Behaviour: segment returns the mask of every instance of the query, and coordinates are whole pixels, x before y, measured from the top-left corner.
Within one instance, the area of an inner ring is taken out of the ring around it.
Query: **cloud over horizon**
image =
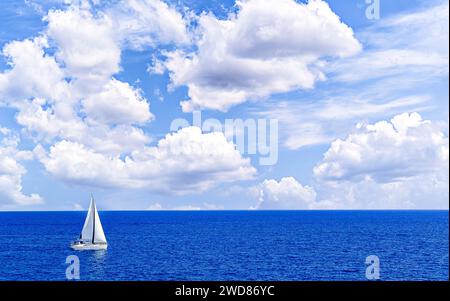
[[[215,208],[236,209],[423,209],[449,208],[443,198],[448,197],[448,2],[439,1],[423,4],[402,4],[394,8],[388,6],[379,20],[361,20],[362,7],[340,9],[340,4],[321,0],[248,0],[223,4],[162,0],[26,2],[28,10],[7,10],[6,30],[1,31],[0,94],[0,208],[61,208],[49,187],[58,186],[58,194],[81,194],[84,189],[92,189],[113,203],[112,208],[121,208],[114,194],[127,193],[136,198],[129,208],[159,208],[202,209]],[[180,118],[190,118],[190,111],[205,109],[204,116],[221,120],[255,118],[276,119],[279,124],[279,159],[274,166],[257,166],[259,154],[240,153],[229,137],[219,133],[206,133],[195,127],[188,127],[175,132],[169,132],[171,121]],[[70,205],[71,209],[83,205],[79,196]],[[27,19],[33,26],[20,26]]]
[[[271,179],[263,181],[258,188],[259,193],[258,204],[255,209],[407,209],[423,209],[427,208],[438,209],[448,208],[449,186],[449,149],[448,126],[423,119],[418,113],[404,113],[393,117],[390,121],[380,121],[374,124],[358,125],[354,133],[349,134],[344,140],[338,139],[334,141],[324,155],[323,160],[314,167],[313,172],[316,179],[313,186],[304,186],[292,177],[285,177],[278,181]]]
[[[233,144],[228,141],[222,133],[216,132],[204,134],[198,127],[188,127],[171,134],[167,134],[165,138],[158,141],[157,146],[137,149],[123,159],[118,156],[106,156],[80,144],[64,140],[57,143],[51,147],[48,155],[39,145],[34,151],[50,174],[63,181],[75,184],[111,188],[143,189],[176,194],[197,193],[205,191],[218,183],[252,179],[256,173],[249,160],[242,157]]]

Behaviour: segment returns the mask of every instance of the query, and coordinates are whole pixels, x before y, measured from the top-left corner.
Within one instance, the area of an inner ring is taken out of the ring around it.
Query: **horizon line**
[[[248,212],[271,212],[269,211],[286,212],[298,211],[305,212],[316,212],[345,211],[412,211],[449,211],[449,208],[436,209],[430,208],[432,209],[404,209],[398,208],[400,209],[191,209],[193,210],[187,209],[186,210],[180,209],[160,209],[156,210],[150,209],[117,209],[97,210],[100,212],[203,212],[215,212],[213,211],[221,212],[235,211]],[[0,213],[11,212],[11,213],[20,212],[39,212],[43,213],[48,212],[86,212],[88,209],[84,210],[0,210]]]

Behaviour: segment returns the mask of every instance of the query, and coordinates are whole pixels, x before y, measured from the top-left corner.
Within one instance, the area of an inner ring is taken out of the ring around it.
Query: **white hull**
[[[78,251],[87,250],[106,250],[107,248],[107,244],[96,244],[86,243],[84,244],[72,244],[71,247],[74,250],[80,250]]]

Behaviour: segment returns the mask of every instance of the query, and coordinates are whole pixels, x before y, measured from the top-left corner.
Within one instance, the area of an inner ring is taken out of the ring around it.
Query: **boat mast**
[[[93,209],[93,229],[92,240],[92,244],[95,244],[94,239],[95,241],[95,222],[96,208],[94,199],[91,193],[91,198],[94,211]]]

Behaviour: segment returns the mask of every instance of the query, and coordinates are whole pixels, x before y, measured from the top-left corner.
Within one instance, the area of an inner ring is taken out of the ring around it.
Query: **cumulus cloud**
[[[0,74],[0,103],[9,104],[19,100],[38,95],[48,99],[54,99],[62,96],[67,87],[66,83],[62,81],[64,74],[55,60],[52,56],[46,55],[44,49],[49,46],[47,38],[42,36],[32,39],[26,39],[22,41],[13,41],[6,44],[2,51],[2,55],[7,58],[8,65],[12,68]]]
[[[113,25],[109,18],[103,14],[95,16],[89,11],[77,6],[72,6],[64,11],[50,11],[46,19],[48,27],[44,34],[36,38],[10,42],[4,47],[3,53],[9,60],[9,69],[0,74],[0,102],[18,110],[16,117],[17,123],[24,127],[24,132],[37,141],[50,143],[56,139],[63,139],[87,145],[99,151],[114,154],[128,152],[137,147],[141,147],[152,140],[140,128],[133,126],[150,121],[153,117],[149,107],[149,103],[141,94],[140,90],[114,78],[113,74],[119,71],[120,57],[119,43],[114,36]],[[93,38],[92,32],[98,34],[99,38]],[[52,48],[56,54],[50,54]]]
[[[418,113],[396,115],[391,121],[381,121],[374,124],[360,125],[356,132],[350,135],[344,140],[338,139],[332,143],[330,149],[326,152],[322,161],[314,169],[315,176],[325,180],[339,180],[358,181],[368,177],[377,182],[393,182],[425,173],[432,173],[438,171],[448,164],[449,150],[449,142],[448,138],[437,125],[422,119]]]
[[[184,46],[164,53],[166,60],[155,60],[150,71],[161,73],[168,69],[172,86],[187,86],[188,99],[181,104],[184,111],[201,108],[225,111],[233,105],[266,98],[272,94],[311,88],[327,74],[338,84],[360,83],[369,79],[384,79],[369,89],[358,89],[356,97],[328,98],[315,106],[305,102],[294,108],[282,103],[266,112],[287,123],[291,134],[284,144],[292,150],[306,145],[326,143],[345,133],[355,119],[373,118],[374,114],[409,110],[426,104],[428,96],[398,97],[391,92],[399,87],[405,89],[416,83],[415,79],[433,79],[448,75],[448,2],[417,13],[382,19],[368,30],[356,35],[364,44],[366,51],[357,56],[361,46],[350,28],[342,22],[324,1],[312,0],[306,4],[288,0],[250,0],[238,2],[236,11],[223,20],[204,12],[194,21],[199,26],[189,33],[186,16],[164,2],[155,0],[130,0],[92,8],[88,1],[76,1],[64,10],[51,10],[44,19],[47,26],[37,37],[7,43],[1,53],[7,60],[7,70],[0,73],[0,104],[17,109],[16,120],[24,133],[40,144],[34,152],[49,174],[66,182],[93,186],[148,189],[181,194],[204,191],[220,183],[251,179],[256,171],[220,133],[203,134],[198,128],[188,128],[168,135],[155,146],[150,146],[151,138],[142,130],[145,124],[153,119],[149,103],[138,88],[119,80],[117,75],[121,70],[121,53],[124,48],[139,50],[164,44]],[[303,185],[291,177],[263,181],[258,188],[260,209],[342,208],[439,208],[448,206],[448,133],[436,123],[424,120],[417,114],[403,114],[386,121],[361,126],[347,137],[333,142],[322,160],[314,169],[316,181],[314,188]],[[0,196],[16,204],[35,204],[42,201],[39,195],[23,193],[21,183],[25,170],[20,161],[34,157],[31,153],[18,150],[18,139],[1,128],[4,138],[0,144]],[[391,84],[386,81],[392,77],[396,78]]]
[[[56,53],[57,60],[64,63],[64,70],[67,76],[77,79],[78,88],[83,90],[96,89],[97,85],[109,81],[111,75],[119,72],[120,56],[121,52],[115,33],[112,22],[109,17],[103,14],[94,17],[90,11],[76,6],[72,6],[68,9],[63,11],[59,10],[50,11],[45,19],[48,23],[46,34],[58,45],[58,49]]]
[[[37,142],[51,143],[53,140],[64,139],[83,144],[95,149],[100,152],[110,154],[117,154],[129,152],[136,148],[142,147],[151,141],[151,138],[146,135],[140,128],[125,124],[117,124],[113,126],[93,122],[89,119],[83,120],[77,115],[74,112],[67,116],[59,112],[59,106],[48,106],[46,101],[42,99],[34,99],[33,101],[22,102],[15,105],[19,110],[16,116],[17,123],[24,127],[24,132]],[[126,118],[122,115],[121,119]]]
[[[94,4],[83,2],[74,2],[64,9],[52,9],[43,19],[48,25],[37,38],[13,41],[5,45],[2,53],[8,60],[8,69],[0,74],[0,103],[17,110],[16,119],[24,134],[38,144],[34,152],[50,175],[67,182],[102,187],[136,188],[178,193],[201,192],[221,182],[230,182],[252,178],[256,171],[222,135],[217,133],[203,134],[197,129],[186,129],[168,135],[153,147],[149,146],[152,140],[141,127],[153,119],[148,100],[142,95],[141,90],[115,77],[120,70],[122,48],[127,47],[138,50],[164,43],[184,44],[190,42],[184,17],[173,8],[161,1],[143,1],[135,0],[124,3],[108,4],[102,9],[93,9]]]
[[[181,103],[183,110],[188,111],[201,108],[225,111],[232,106],[250,100],[260,99],[275,93],[287,92],[292,90],[312,88],[317,80],[325,79],[321,70],[322,60],[331,57],[346,57],[358,53],[361,47],[358,41],[354,38],[352,29],[340,21],[339,17],[331,10],[327,3],[319,0],[312,0],[306,4],[298,3],[292,0],[250,0],[237,3],[238,13],[230,14],[228,19],[222,21],[211,14],[202,14],[198,19],[198,38],[195,52],[189,53],[179,50],[167,53],[166,67],[169,71],[172,85],[176,86],[187,85],[189,99]]]
[[[336,140],[325,154],[323,159],[313,170],[318,182],[317,190],[321,196],[336,207],[349,208],[415,208],[448,208],[449,186],[449,149],[448,126],[422,119],[418,113],[405,113],[394,117],[391,121],[381,121],[374,124],[364,125],[359,125],[355,133],[351,134],[344,140]]]
[[[33,156],[31,152],[17,150],[19,141],[18,137],[12,134],[10,130],[0,127],[0,201],[7,204],[26,205],[34,205],[43,203],[43,199],[38,194],[34,193],[28,195],[23,193],[22,188],[22,177],[26,172],[24,166],[19,163],[19,161],[31,159]]]
[[[265,180],[257,187],[259,194],[258,204],[254,209],[448,209],[449,187],[449,151],[448,124],[426,120],[416,113],[405,113],[394,116],[390,121],[380,121],[374,124],[358,125],[354,133],[350,134],[343,140],[339,139],[333,142],[321,161],[314,168],[315,181],[313,187],[304,186],[292,177],[286,177],[278,181],[271,179]]]
[[[106,156],[81,144],[68,141],[61,141],[52,146],[48,155],[39,146],[35,151],[48,172],[57,178],[67,182],[103,187],[142,188],[182,194],[205,191],[218,183],[250,179],[255,175],[256,171],[250,164],[249,159],[244,159],[231,143],[227,141],[224,135],[218,132],[203,134],[198,127],[189,127],[182,129],[175,133],[169,134],[154,147],[147,147],[135,150],[123,159],[118,156]]]
[[[364,47],[364,51],[350,57],[330,61],[325,66],[327,81],[326,85],[321,85],[320,89],[305,91],[298,96],[280,96],[277,100],[264,103],[259,115],[279,119],[280,137],[285,147],[292,149],[298,149],[306,146],[329,143],[338,138],[342,138],[353,129],[355,123],[364,120],[381,120],[403,112],[440,111],[447,101],[446,96],[442,97],[440,89],[436,89],[436,82],[448,82],[448,21],[448,1],[433,1],[414,11],[402,12],[389,17],[385,16],[368,26],[356,29],[355,35]]]
[[[203,108],[225,111],[232,106],[250,100],[261,99],[272,94],[313,87],[315,82],[325,78],[320,68],[321,58],[336,57],[346,57],[357,53],[360,49],[359,43],[353,36],[352,30],[339,19],[325,2],[317,0],[310,1],[306,4],[298,3],[292,0],[271,1],[251,0],[237,3],[239,9],[236,14],[231,14],[227,20],[221,20],[210,14],[202,14],[198,20],[196,52],[188,53],[178,50],[166,54],[165,66],[169,71],[172,85],[177,86],[184,85],[188,87],[189,100],[181,102],[184,112]]]
[[[259,202],[255,209],[309,209],[315,206],[314,205],[316,200],[316,192],[312,187],[304,186],[292,177],[285,177],[278,181],[272,179],[263,181],[259,186]]]
[[[143,98],[138,90],[134,89],[127,83],[126,83],[113,79],[98,93],[91,94],[82,101],[83,110],[91,121],[106,124],[124,124],[143,123],[151,120],[154,116],[150,113],[148,101],[144,98]]]

